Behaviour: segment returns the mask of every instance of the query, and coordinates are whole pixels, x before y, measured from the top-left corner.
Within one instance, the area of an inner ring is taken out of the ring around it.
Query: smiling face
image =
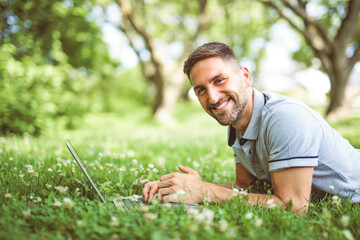
[[[251,78],[247,68],[242,68],[237,64],[231,61],[225,61],[219,57],[212,57],[200,61],[195,64],[191,70],[190,75],[190,79],[196,94],[200,103],[207,113],[213,117],[222,125],[234,125],[242,119],[246,111],[250,93],[251,93]]]

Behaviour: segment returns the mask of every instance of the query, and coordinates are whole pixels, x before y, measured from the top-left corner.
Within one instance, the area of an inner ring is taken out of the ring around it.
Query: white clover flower
[[[31,165],[25,165],[24,167],[28,169],[32,169],[34,167]]]
[[[257,219],[256,219],[254,223],[255,227],[260,227],[262,225],[263,221],[263,220],[259,218]]]
[[[56,167],[61,167],[62,165],[62,164],[58,162],[56,165],[58,166]]]
[[[188,217],[192,219],[194,219],[198,214],[199,216],[199,210],[195,208],[190,208],[186,211],[188,212]]]
[[[53,206],[58,207],[62,206],[62,203],[60,201],[56,200],[55,201],[53,205]]]
[[[149,210],[149,206],[145,205],[141,205],[139,209],[141,212],[148,212]]]
[[[340,220],[341,224],[345,227],[349,226],[350,218],[349,216],[345,215],[343,215]]]
[[[177,198],[179,202],[183,202],[185,200],[186,192],[184,190],[180,189],[181,190],[178,190],[176,194],[177,196]]]
[[[173,206],[169,203],[165,203],[161,206],[166,209],[169,209]]]
[[[212,223],[214,216],[214,212],[212,210],[208,209],[203,209],[202,213],[204,216],[204,223],[209,225],[210,224]]]
[[[274,199],[269,199],[266,203],[268,208],[274,208],[278,205],[274,202]]]
[[[114,216],[111,217],[110,226],[118,226],[119,224],[118,219]]]
[[[139,164],[137,163],[139,162],[135,159],[132,159],[132,163],[135,165]]]
[[[153,198],[152,201],[152,205],[155,205],[160,203],[161,201],[161,195],[158,193],[156,193]],[[172,195],[170,195],[169,200],[171,196]]]
[[[155,220],[157,216],[154,214],[150,213],[146,213],[144,216],[145,220],[150,221],[151,221]]]
[[[79,220],[76,222],[78,227],[84,227],[85,225],[83,221],[81,220]]]
[[[7,199],[11,198],[12,197],[10,193],[6,193],[4,197]]]
[[[56,186],[55,189],[59,192],[63,194],[67,192],[68,188],[66,185],[66,187],[60,186]]]
[[[29,170],[28,168],[28,173],[34,173],[34,171],[31,167]]]
[[[239,194],[240,196],[244,196],[248,194],[246,189],[245,191],[243,188],[241,188]]]
[[[106,163],[105,165],[110,168],[112,168],[113,167],[113,163]]]
[[[193,167],[196,169],[200,167],[200,164],[195,161],[193,163]]]
[[[248,220],[253,218],[253,213],[252,212],[248,212],[245,214],[245,218],[248,219]]]
[[[222,231],[223,231],[227,230],[228,226],[228,224],[226,220],[225,219],[221,219],[219,222],[219,230]]]
[[[154,168],[154,164],[151,164],[151,163],[147,166],[151,169]]]
[[[331,214],[329,210],[326,208],[324,208],[323,211],[323,216],[328,219],[332,218],[331,217]]]
[[[205,205],[209,205],[211,202],[211,201],[209,197],[205,197],[203,198],[203,202]]]
[[[13,158],[11,157],[10,156],[9,161],[13,161]]]
[[[239,194],[239,190],[237,188],[233,188],[232,191],[232,196],[234,197],[238,195]]]
[[[335,194],[332,198],[332,205],[335,206],[339,206],[341,203],[341,199],[336,195]]]
[[[177,195],[178,194],[170,194],[168,199],[170,202],[174,202],[178,200]]]
[[[192,225],[190,225],[188,230],[191,232],[197,232],[198,230],[198,225],[194,224]]]
[[[350,230],[346,229],[347,230],[343,230],[343,233],[346,239],[349,240],[354,240],[354,238]]]
[[[328,187],[330,191],[334,190],[334,186],[331,185]]]
[[[19,174],[19,177],[22,178],[24,177],[24,174]]]
[[[22,215],[26,218],[30,217],[31,216],[31,212],[29,208],[28,210],[22,212]]]
[[[64,201],[63,199],[65,206],[66,204],[66,207],[70,208],[70,209],[74,207],[74,202],[69,198],[64,198]]]

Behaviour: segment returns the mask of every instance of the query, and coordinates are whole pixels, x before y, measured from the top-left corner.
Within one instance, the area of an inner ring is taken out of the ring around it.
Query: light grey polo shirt
[[[269,173],[293,167],[314,167],[312,186],[316,189],[341,195],[345,197],[351,196],[353,202],[360,202],[360,195],[355,192],[360,190],[360,150],[356,149],[326,122],[323,117],[306,105],[296,100],[277,94],[261,92],[254,89],[254,103],[252,116],[244,135],[230,126],[229,128],[228,143],[234,149],[236,163],[241,163],[244,168],[256,178],[272,180]],[[329,190],[329,186],[334,186],[333,190]]]

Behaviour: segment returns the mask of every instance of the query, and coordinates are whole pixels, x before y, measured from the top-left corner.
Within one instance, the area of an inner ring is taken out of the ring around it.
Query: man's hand
[[[158,184],[158,193],[160,193],[164,202],[171,202],[194,203],[201,203],[206,194],[207,187],[196,170],[189,168],[191,167],[178,166],[179,170],[184,173],[172,173],[164,175],[160,178],[160,182]],[[185,194],[184,199],[171,198],[171,194],[176,194],[180,190],[184,190]]]
[[[158,185],[160,181],[154,181],[152,182],[146,183],[144,187],[142,192],[143,198],[146,203],[151,203],[154,196],[158,191]]]

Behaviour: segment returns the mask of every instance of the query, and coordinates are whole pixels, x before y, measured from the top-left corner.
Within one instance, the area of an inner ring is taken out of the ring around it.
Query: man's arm
[[[252,175],[239,163],[236,163],[236,180],[235,182],[227,183],[215,184],[217,185],[226,188],[231,189],[235,188],[242,189],[240,188],[247,189],[251,184],[251,183],[255,181],[257,179]]]
[[[213,188],[217,188],[218,194],[216,195],[229,195],[227,199],[231,197],[232,193],[232,191],[227,193],[230,193],[228,194],[222,192],[225,191],[221,188],[231,189],[235,188],[239,189],[243,188],[244,189],[248,188],[252,182],[256,180],[256,178],[247,171],[240,163],[236,163],[236,180],[235,182],[214,184],[211,183],[207,183],[207,184],[212,185],[214,185]],[[159,188],[158,183],[159,185],[160,181],[155,181],[145,184],[145,185],[142,192],[143,197],[145,201],[146,202],[151,203],[152,200],[155,194],[158,192]],[[180,166],[179,167],[180,170],[186,173],[193,173],[196,177],[197,178],[201,179],[200,175],[195,171],[189,168]],[[163,188],[167,186],[167,184],[161,184]],[[222,188],[214,187],[218,186]]]
[[[292,202],[292,212],[298,212],[302,213],[307,211],[310,197],[313,169],[312,167],[301,167],[297,168],[291,168],[271,173],[274,194],[270,195],[264,194],[248,193],[248,203],[251,205],[260,205],[266,207],[272,207],[271,201],[276,204],[286,207],[291,200]],[[181,189],[186,192],[185,203],[201,203],[204,198],[209,198],[211,202],[223,202],[233,197],[233,192],[231,189],[211,183],[203,182],[197,171],[187,167],[178,167],[186,174],[174,173],[162,176],[158,185],[158,191],[161,195],[164,201],[168,201],[171,194],[177,193]],[[246,182],[241,176],[237,178],[237,185],[241,186],[245,186],[245,183],[250,184],[251,182],[248,178]]]

